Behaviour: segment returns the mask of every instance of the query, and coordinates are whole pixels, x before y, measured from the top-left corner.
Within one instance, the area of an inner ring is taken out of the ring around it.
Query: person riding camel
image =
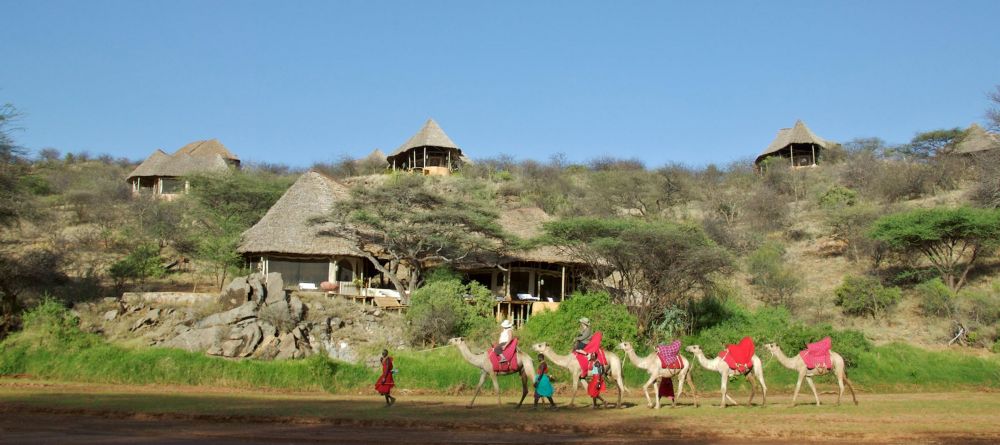
[[[495,354],[499,357],[499,361],[503,363],[507,361],[506,357],[502,354],[506,347],[513,338],[513,323],[509,320],[503,320],[501,324],[502,330],[499,337],[498,342],[494,350]]]
[[[591,340],[594,334],[590,326],[590,321],[588,317],[579,318],[580,328],[580,333],[575,338],[575,353],[587,355],[584,349]]]

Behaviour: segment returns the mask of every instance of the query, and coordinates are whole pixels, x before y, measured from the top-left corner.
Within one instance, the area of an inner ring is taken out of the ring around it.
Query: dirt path
[[[585,443],[632,444],[655,443],[801,443],[1000,443],[1000,393],[977,392],[861,395],[861,406],[788,406],[788,395],[771,396],[766,407],[718,409],[715,397],[703,399],[701,408],[689,406],[655,411],[636,405],[638,398],[629,398],[630,408],[599,411],[583,407],[536,411],[488,404],[466,409],[467,396],[402,396],[396,406],[384,409],[375,397],[331,395],[315,393],[278,393],[168,386],[124,386],[42,382],[19,379],[0,379],[0,443],[48,444],[140,443],[145,444],[236,443],[268,444],[281,443]],[[824,395],[824,402],[833,402],[832,396]]]

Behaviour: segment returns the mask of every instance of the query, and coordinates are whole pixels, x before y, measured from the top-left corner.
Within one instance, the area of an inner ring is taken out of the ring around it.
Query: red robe
[[[604,379],[603,373],[598,373],[590,376],[590,381],[588,387],[588,395],[593,398],[598,397],[602,393],[606,392],[607,390]]]
[[[388,395],[394,385],[393,374],[392,376],[393,365],[392,358],[387,356],[386,358],[382,360],[382,365],[383,369],[382,373],[374,386],[376,391],[383,395]]]

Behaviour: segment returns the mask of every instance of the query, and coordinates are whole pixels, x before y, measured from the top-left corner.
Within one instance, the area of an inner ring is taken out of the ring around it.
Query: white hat
[[[508,319],[502,320],[501,327],[505,329],[511,328],[513,327],[513,323]]]
[[[589,326],[590,322],[589,318],[585,317],[584,317],[580,319],[579,318],[579,323]]]

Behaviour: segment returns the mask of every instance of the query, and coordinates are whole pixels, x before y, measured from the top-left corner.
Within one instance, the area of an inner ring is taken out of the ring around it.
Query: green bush
[[[967,308],[969,318],[975,322],[982,325],[987,326],[993,325],[1000,321],[1000,300],[995,283],[993,292],[964,290],[959,295],[959,300],[965,303]]]
[[[877,319],[885,316],[901,299],[901,290],[897,287],[886,288],[875,278],[864,276],[860,277],[854,276],[847,276],[839,287],[835,289],[835,304],[842,307],[843,312],[848,315],[863,316],[870,316]]]
[[[819,204],[821,208],[828,209],[836,209],[846,207],[853,206],[857,203],[858,195],[856,191],[839,185],[834,185],[819,198]]]
[[[576,293],[561,303],[556,311],[545,312],[532,316],[524,325],[519,335],[526,341],[531,343],[543,341],[547,342],[557,351],[570,350],[573,346],[573,339],[579,332],[579,319],[583,317],[589,318],[594,331],[601,331],[603,337],[602,344],[610,349],[622,341],[635,342],[638,336],[638,324],[636,318],[630,314],[624,305],[612,303],[609,295],[603,291],[593,293]]]
[[[138,247],[123,259],[111,265],[109,272],[110,276],[115,280],[116,284],[120,286],[129,281],[134,280],[142,282],[148,278],[156,278],[164,275],[163,260],[159,253],[159,247],[154,244],[146,244]]]
[[[468,337],[471,342],[476,343],[486,342],[497,329],[492,314],[494,299],[491,291],[475,281],[464,285],[459,277],[449,272],[435,271],[428,275],[426,284],[414,292],[406,316],[409,325],[408,332],[412,343],[432,346],[444,343],[451,337]]]
[[[940,278],[935,278],[917,285],[915,289],[920,297],[920,306],[925,315],[943,317],[949,317],[955,312],[956,306],[954,293],[942,282]]]
[[[784,305],[790,309],[794,308],[793,296],[801,289],[803,284],[802,280],[797,274],[795,269],[786,264],[784,246],[776,242],[768,242],[749,255],[747,262],[748,271],[751,276],[751,282],[758,290],[762,297],[762,300],[772,305]]]

